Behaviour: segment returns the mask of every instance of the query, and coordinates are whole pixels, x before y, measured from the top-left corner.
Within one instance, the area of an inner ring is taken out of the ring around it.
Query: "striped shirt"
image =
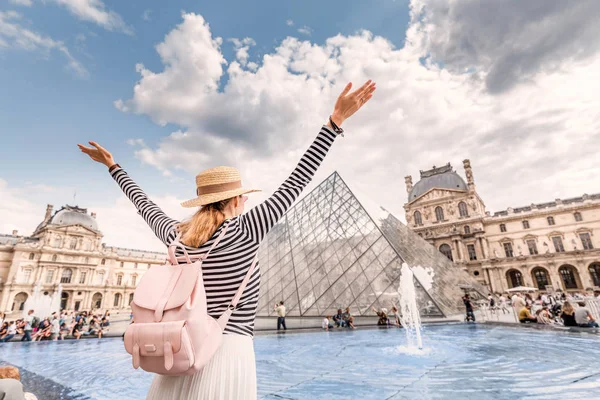
[[[285,213],[309,183],[334,142],[336,134],[325,125],[321,130],[294,170],[272,196],[243,215],[227,219],[207,242],[198,248],[185,247],[191,257],[198,256],[206,253],[225,225],[228,226],[226,234],[212,251],[202,265],[202,271],[207,298],[208,314],[217,319],[227,308],[252,264],[262,240],[270,230]],[[116,168],[110,173],[160,240],[168,247],[176,237],[176,227],[179,222],[169,217],[155,204],[146,195],[122,168]],[[258,262],[247,286],[225,329],[225,334],[235,334],[253,336],[256,311],[259,296],[260,278],[260,270]],[[183,251],[177,247],[176,256],[183,256]]]

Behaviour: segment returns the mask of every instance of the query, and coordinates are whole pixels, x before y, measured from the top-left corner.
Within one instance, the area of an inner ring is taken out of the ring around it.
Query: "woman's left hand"
[[[334,123],[339,126],[348,118],[351,116],[369,101],[373,95],[373,94],[376,89],[376,84],[372,80],[368,80],[358,89],[351,93],[352,83],[348,83],[341,94],[339,96],[334,107],[334,110],[331,117]]]
[[[96,148],[90,148],[80,144],[78,146],[82,152],[86,154],[93,160],[100,163],[105,165],[110,168],[111,166],[115,164],[112,154],[107,150],[95,142],[91,141],[90,140],[89,144]]]

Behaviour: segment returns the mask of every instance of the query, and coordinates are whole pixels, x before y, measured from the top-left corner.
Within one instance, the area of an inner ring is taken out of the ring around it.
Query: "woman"
[[[351,84],[347,85],[338,98],[328,123],[321,130],[290,176],[269,199],[243,215],[246,194],[256,191],[242,187],[239,172],[232,167],[218,167],[201,172],[196,178],[196,198],[183,203],[184,207],[201,207],[189,220],[182,222],[171,219],[158,207],[148,199],[144,193],[115,161],[110,153],[95,142],[89,142],[94,148],[79,145],[80,150],[107,167],[110,173],[160,240],[167,246],[177,239],[192,258],[205,254],[217,237],[224,231],[226,235],[210,253],[202,265],[209,315],[217,319],[225,311],[250,267],[262,240],[309,183],[341,130],[339,126],[365,104],[372,97],[376,84],[368,81],[361,87],[350,94]],[[148,394],[147,399],[255,399],[257,395],[255,358],[252,340],[260,280],[260,271],[257,264],[238,304],[225,327],[222,344],[208,364],[197,374],[190,376],[156,376]],[[176,256],[184,256],[183,250],[178,247]]]
[[[575,310],[571,303],[569,301],[565,301],[562,308],[561,318],[563,321],[563,325],[566,326],[578,326],[575,319]]]

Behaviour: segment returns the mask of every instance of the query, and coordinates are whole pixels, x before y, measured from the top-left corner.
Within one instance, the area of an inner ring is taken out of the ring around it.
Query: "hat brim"
[[[241,188],[233,190],[211,194],[201,195],[194,199],[189,200],[181,203],[182,206],[187,208],[204,206],[205,205],[217,202],[235,197],[245,194],[256,192],[260,192],[262,190],[254,189],[250,189]]]

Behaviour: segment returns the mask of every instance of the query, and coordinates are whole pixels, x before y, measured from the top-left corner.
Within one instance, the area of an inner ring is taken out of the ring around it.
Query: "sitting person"
[[[382,308],[379,312],[373,307],[372,306],[372,310],[376,313],[379,318],[377,324],[379,326],[385,326],[389,325],[389,321],[386,308]]]
[[[37,397],[31,393],[24,392],[23,386],[20,381],[20,374],[18,368],[10,366],[0,367],[0,399],[11,400],[37,400]]]
[[[357,329],[356,328],[353,323],[354,323],[354,318],[351,314],[350,311],[350,307],[347,307],[342,315],[342,319],[345,324],[346,327],[349,327],[353,329]]]
[[[322,329],[326,330],[333,329],[334,326],[329,322],[331,317],[327,316],[322,320]]]
[[[560,317],[561,317],[564,326],[573,327],[578,326],[575,320],[575,310],[574,308],[569,301],[565,301],[565,302],[562,307],[562,312]]]
[[[38,329],[32,338],[32,341],[37,341],[46,340],[50,339],[51,335],[51,329],[52,327],[50,322],[46,319],[45,319],[39,323]]]
[[[6,342],[12,339],[17,333],[17,325],[14,321],[10,321],[7,328],[6,333],[1,339],[0,337],[0,342]]]
[[[543,308],[537,310],[535,314],[536,314],[536,318],[538,323],[543,324],[549,324],[547,325],[553,324],[553,321],[548,312],[547,307],[541,307]]]
[[[342,317],[343,316],[342,309],[338,309],[337,312],[332,318],[336,327],[344,327],[345,325],[345,323]]]
[[[1,339],[7,335],[8,328],[9,324],[8,322],[4,322],[3,321],[2,326],[0,329],[0,339]]]
[[[83,328],[84,324],[83,323],[83,319],[81,319],[77,322],[76,322],[72,330],[72,336],[76,339],[80,339],[83,333]]]
[[[598,328],[599,326],[586,306],[585,302],[581,301],[577,303],[579,307],[575,311],[575,320],[578,326],[586,328],[591,327]]]
[[[531,304],[527,304],[522,308],[519,313],[518,318],[521,323],[530,323],[528,322],[534,323],[538,322],[536,317],[535,317],[531,315],[531,310],[532,306]]]
[[[63,322],[60,326],[59,336],[58,340],[63,340],[68,336],[71,331],[72,330],[68,327],[66,322]]]
[[[88,332],[84,332],[83,335],[88,336],[93,336],[97,334],[98,338],[102,338],[103,331],[96,317],[91,317],[90,321],[89,326]]]

